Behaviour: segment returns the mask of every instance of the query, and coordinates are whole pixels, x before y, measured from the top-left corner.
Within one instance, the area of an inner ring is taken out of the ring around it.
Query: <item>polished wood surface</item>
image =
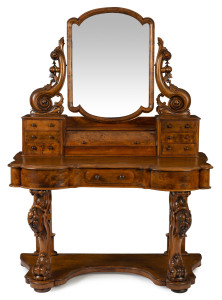
[[[172,157],[142,156],[138,157],[134,156],[74,156],[51,157],[33,156],[23,156],[21,151],[14,156],[14,161],[9,164],[10,167],[15,168],[19,168],[23,167],[29,169],[38,169],[45,170],[43,169],[51,170],[58,169],[78,168],[76,169],[83,168],[126,168],[151,169],[159,171],[188,171],[204,169],[207,170],[211,169],[213,167],[207,162],[207,158],[205,154],[200,152],[198,157]]]
[[[198,156],[199,142],[199,118],[196,116],[189,116],[189,118],[178,118],[174,116],[160,116],[156,118],[157,124],[157,136],[158,140],[157,145],[157,151],[159,156],[164,157],[173,157],[182,156],[186,157],[190,156],[191,157]]]
[[[59,158],[53,157],[41,157],[23,156],[21,152],[15,156],[15,160],[9,165],[12,171],[11,186],[18,187],[41,189],[55,189],[84,186],[129,187],[139,187],[160,190],[173,190],[177,191],[190,190],[194,190],[204,188],[209,188],[209,171],[212,167],[207,162],[207,157],[200,152],[198,157],[175,158],[161,158],[150,156],[144,157],[138,156],[106,156],[102,157],[98,156],[68,156]],[[131,182],[128,181],[127,170],[130,174]]]
[[[63,47],[64,41],[60,40],[59,46],[50,54],[54,61],[59,60],[59,66],[54,65],[50,70],[52,78],[51,84],[34,91],[30,98],[32,113],[22,118],[23,132],[22,152],[17,153],[9,166],[11,170],[11,187],[20,187],[29,189],[33,198],[33,203],[28,213],[28,223],[35,234],[36,242],[36,251],[32,254],[21,254],[22,265],[29,269],[25,280],[38,292],[47,292],[54,286],[64,284],[71,278],[80,274],[95,272],[129,272],[146,276],[158,285],[163,285],[176,292],[184,292],[196,281],[192,270],[201,264],[201,254],[187,254],[185,247],[186,235],[192,224],[192,217],[188,202],[191,191],[210,188],[210,171],[212,167],[207,161],[207,156],[199,151],[199,117],[191,115],[189,110],[191,98],[188,92],[173,85],[170,80],[172,68],[167,64],[172,55],[163,45],[163,41],[159,38],[159,49],[156,62],[156,81],[161,93],[157,98],[157,117],[137,117],[143,110],[149,113],[153,108],[153,88],[151,84],[149,108],[141,109],[129,116],[110,120],[89,115],[78,107],[74,107],[72,102],[71,55],[71,25],[75,23],[80,25],[85,19],[93,15],[106,12],[124,13],[138,19],[142,24],[149,23],[151,30],[151,55],[150,75],[152,80],[154,66],[153,61],[153,44],[154,24],[151,19],[144,19],[136,13],[122,8],[105,8],[88,12],[77,19],[69,19],[68,24],[68,73],[69,109],[74,112],[80,111],[85,117],[71,117],[61,114],[63,110],[62,104],[63,98],[60,91],[64,82],[66,69]],[[92,187],[143,188],[169,192],[169,231],[167,235],[167,251],[163,254],[57,254],[54,248],[54,235],[52,231],[52,190],[78,187]],[[53,104],[51,98],[60,95],[60,101]],[[159,100],[164,96],[170,99],[167,104]]]
[[[25,277],[28,284],[38,292],[44,292],[49,291],[52,287],[64,284],[70,279],[81,274],[86,274],[94,272],[121,272],[132,273],[144,276],[153,281],[156,285],[168,287],[176,292],[183,292],[193,284],[195,283],[195,276],[192,271],[201,265],[201,254],[194,254],[184,255],[183,258],[188,274],[187,279],[181,286],[175,286],[169,282],[168,282],[166,274],[168,265],[168,259],[167,255],[161,254],[59,254],[51,258],[52,262],[51,278],[41,283],[34,278],[31,271],[36,262],[36,255],[23,253],[21,256],[21,264],[29,270]]]
[[[51,113],[47,118],[35,114],[33,115],[27,115],[22,118],[23,132],[23,155],[32,156],[55,156],[62,155],[63,151],[64,129],[66,116],[58,116]]]

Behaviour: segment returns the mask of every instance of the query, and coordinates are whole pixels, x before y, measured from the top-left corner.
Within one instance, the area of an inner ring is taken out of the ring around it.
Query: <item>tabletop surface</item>
[[[165,157],[161,158],[156,156],[64,156],[60,157],[24,156],[19,152],[14,156],[14,161],[9,164],[10,167],[18,168],[31,169],[51,170],[60,169],[74,168],[78,169],[85,168],[113,168],[124,168],[147,169],[157,170],[164,171],[189,171],[203,169],[210,169],[213,167],[207,163],[207,156],[203,153],[199,152],[198,157]]]

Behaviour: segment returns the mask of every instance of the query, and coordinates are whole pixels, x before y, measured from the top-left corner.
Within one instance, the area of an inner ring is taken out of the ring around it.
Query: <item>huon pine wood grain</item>
[[[192,224],[192,217],[188,202],[191,191],[210,188],[210,165],[205,154],[199,151],[199,117],[190,115],[191,98],[188,92],[171,83],[172,67],[168,66],[171,54],[163,44],[162,40],[158,39],[159,48],[156,60],[155,71],[156,80],[160,93],[157,99],[157,117],[138,117],[143,111],[149,112],[154,108],[153,93],[154,59],[154,21],[149,18],[143,18],[135,12],[121,8],[103,8],[84,13],[79,19],[73,18],[68,21],[68,107],[73,112],[80,112],[84,117],[69,116],[63,115],[63,98],[61,91],[66,75],[66,63],[63,48],[65,39],[60,39],[59,44],[52,52],[53,65],[50,69],[51,83],[36,90],[30,95],[31,113],[22,118],[22,127],[23,133],[22,152],[17,153],[9,166],[11,170],[11,187],[20,187],[29,189],[33,198],[33,203],[28,213],[28,223],[33,231],[36,239],[36,252],[27,254],[21,254],[21,264],[28,269],[25,279],[36,292],[48,292],[52,287],[64,284],[74,276],[95,272],[126,272],[138,274],[148,278],[158,285],[167,287],[175,292],[181,293],[186,291],[195,281],[193,270],[201,265],[201,254],[187,254],[185,247],[186,235]],[[169,231],[167,235],[167,250],[161,254],[58,254],[54,248],[54,234],[52,230],[52,190],[79,187],[94,187],[143,188],[169,192]],[[72,93],[72,54],[71,26],[74,22],[79,25],[86,19],[104,13],[121,13],[134,18],[142,24],[148,23],[150,27],[150,56],[149,65],[150,79],[149,104],[147,108],[141,108],[131,115],[118,118],[100,118],[90,115],[80,106],[74,108]],[[163,96],[169,98],[168,103],[160,101]],[[61,97],[57,103],[51,99],[56,96]]]

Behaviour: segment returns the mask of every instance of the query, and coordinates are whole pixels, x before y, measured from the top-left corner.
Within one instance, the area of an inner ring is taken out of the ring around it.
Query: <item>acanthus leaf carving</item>
[[[155,66],[156,80],[160,93],[157,97],[157,111],[160,115],[173,114],[188,115],[190,114],[189,109],[191,102],[191,98],[188,92],[178,87],[171,83],[172,73],[171,75],[172,69],[169,65],[169,61],[171,58],[171,54],[166,47],[163,46],[163,40],[158,37],[158,42],[159,48],[158,52]],[[165,96],[170,99],[167,104],[159,99]],[[165,61],[165,66],[162,65]]]
[[[63,103],[63,97],[60,91],[62,88],[65,80],[66,72],[66,64],[65,57],[63,49],[64,45],[64,38],[59,39],[59,46],[54,49],[51,53],[51,57],[53,60],[53,65],[50,69],[50,77],[51,79],[50,84],[45,85],[43,88],[39,88],[33,91],[30,97],[30,103],[32,107],[31,114],[37,114],[41,115],[50,114],[62,114],[64,110]],[[53,104],[52,98],[56,96],[61,99]],[[58,61],[59,67],[56,66],[56,61]]]
[[[182,253],[182,243],[185,237],[187,232],[191,225],[192,219],[190,211],[188,205],[187,199],[190,194],[190,191],[183,191],[179,192],[170,192],[170,217],[169,240],[169,253],[168,251],[169,258],[167,276],[170,281],[186,281],[187,273],[185,266],[183,262]]]
[[[186,279],[186,270],[180,253],[176,253],[171,258],[169,262],[169,268],[168,266],[167,276],[169,280],[178,282],[183,281]]]
[[[174,235],[180,237],[178,238],[182,238],[186,236],[186,233],[190,227],[192,222],[192,218],[191,213],[188,206],[187,199],[187,198],[190,194],[190,192],[171,192],[172,201],[171,204],[170,226],[173,228],[173,233]]]
[[[172,226],[174,235],[180,237],[178,238],[182,238],[186,236],[186,233],[190,227],[192,222],[192,218],[191,213],[188,206],[187,199],[190,194],[190,192],[171,192],[171,196],[173,200],[171,203],[171,209],[170,226]]]
[[[40,248],[38,258],[36,264],[33,266],[32,271],[33,275],[36,280],[46,280],[50,277],[51,273],[51,256],[50,250],[51,252],[50,245],[50,221],[48,218],[50,212],[51,206],[51,196],[50,191],[40,190],[29,190],[34,197],[34,201],[32,206],[28,214],[28,222],[32,230],[33,230],[39,241]]]
[[[32,197],[33,195],[34,197],[34,201],[32,206],[28,214],[28,222],[31,228],[37,236],[43,233],[44,231],[44,226],[43,217],[46,212],[47,208],[47,204],[44,198],[44,195],[45,191],[37,190],[31,190]]]
[[[51,264],[49,256],[48,257],[47,253],[40,253],[37,260],[36,264],[33,267],[32,271],[35,278],[37,280],[41,281],[49,279],[51,274]]]

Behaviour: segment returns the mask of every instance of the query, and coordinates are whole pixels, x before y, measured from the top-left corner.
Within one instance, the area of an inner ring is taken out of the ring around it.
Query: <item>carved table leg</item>
[[[29,190],[34,197],[34,201],[32,206],[28,214],[28,222],[31,228],[34,232],[38,240],[39,252],[36,264],[32,268],[32,273],[35,280],[39,281],[43,281],[49,279],[51,275],[51,230],[50,221],[47,216],[50,214],[51,204],[51,191],[45,190]],[[39,290],[41,292],[44,290]]]
[[[185,242],[186,232],[190,228],[191,224],[191,214],[188,206],[187,199],[191,192],[170,192],[170,218],[169,241],[168,245],[169,247],[168,252],[169,262],[168,260],[167,282],[167,286],[175,292],[185,292],[190,286],[190,282],[187,278],[187,271],[183,262],[182,254],[184,253]]]
[[[54,249],[54,238],[55,234],[53,233],[52,232],[52,203],[51,206],[48,212],[48,221],[50,228],[50,243],[51,251],[51,255],[57,255],[57,253]],[[39,249],[40,249],[38,236],[36,236],[36,251],[34,253],[35,255],[39,255]],[[51,198],[51,191],[49,191],[50,193],[49,197]]]

